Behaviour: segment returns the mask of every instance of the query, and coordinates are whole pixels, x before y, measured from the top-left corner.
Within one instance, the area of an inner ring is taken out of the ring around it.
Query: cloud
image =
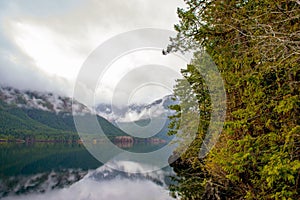
[[[53,75],[48,74],[35,67],[34,66],[32,59],[21,52],[16,48],[12,46],[7,45],[5,49],[0,49],[0,85],[5,86],[10,86],[15,87],[21,89],[28,89],[40,91],[44,91],[55,92],[62,95],[72,95],[72,86],[68,81],[61,77]]]
[[[162,1],[158,0],[129,0],[125,1],[121,0],[77,0],[73,1],[69,0],[63,1],[57,0],[49,1],[29,0],[25,2],[20,0],[1,2],[0,15],[0,84],[9,85],[23,89],[31,89],[43,91],[47,90],[52,92],[63,93],[70,95],[74,85],[74,81],[79,70],[83,62],[88,56],[99,44],[113,36],[123,32],[135,29],[149,27],[167,29],[172,29],[177,20],[176,13],[176,8],[184,4],[171,0]]]
[[[175,80],[182,77],[180,73],[180,68],[186,65],[184,60],[173,55],[167,56],[162,56],[161,51],[151,50],[146,50],[144,51],[137,51],[126,55],[120,58],[109,67],[99,79],[96,95],[97,101],[112,103],[115,105],[129,105],[134,103],[143,104],[152,103],[154,100],[159,99],[167,95],[172,93],[173,86],[176,84]],[[107,94],[104,96],[100,94]]]

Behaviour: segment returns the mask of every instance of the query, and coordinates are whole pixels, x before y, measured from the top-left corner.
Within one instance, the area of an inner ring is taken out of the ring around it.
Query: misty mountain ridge
[[[107,103],[100,103],[93,108],[89,108],[89,107],[69,97],[62,96],[49,92],[41,92],[26,90],[21,90],[11,87],[0,87],[0,100],[1,100],[10,105],[14,105],[21,108],[34,109],[46,111],[50,112],[70,114],[90,114],[93,112],[102,117],[113,123],[118,122],[129,122],[147,119],[154,117],[159,117],[162,115],[169,115],[173,112],[167,107],[173,104],[178,103],[178,100],[174,100],[174,95],[167,95],[160,99],[158,99],[149,104],[133,104],[121,106],[112,105]]]
[[[9,87],[0,87],[0,139],[22,139],[37,140],[35,139],[44,140],[57,140],[61,141],[72,140],[77,140],[78,136],[76,127],[74,123],[73,114],[88,121],[90,119],[95,117],[92,111],[84,105],[76,101],[72,101],[72,99],[68,97],[64,97],[50,93],[46,93],[20,90]],[[108,136],[126,136],[127,134],[113,125],[105,119],[97,115],[96,117],[104,132]],[[86,134],[96,134],[99,132],[97,125],[87,124]]]
[[[156,100],[149,104],[131,104],[127,106],[119,106],[103,103],[98,104],[95,109],[95,111],[98,115],[103,117],[113,123],[117,123],[119,122],[123,123],[144,120],[148,119],[153,118],[165,117],[171,115],[173,112],[169,109],[169,105],[177,104],[178,102],[174,96],[175,95],[167,95],[162,98]]]
[[[73,119],[73,115],[79,115],[88,118],[95,114],[105,133],[110,136],[124,136],[133,133],[144,135],[153,132],[155,128],[157,129],[155,137],[161,138],[168,140],[167,134],[169,121],[168,116],[173,112],[167,107],[175,103],[173,95],[168,95],[149,104],[140,105],[136,104],[132,104],[127,107],[118,107],[107,104],[99,104],[95,110],[88,107],[71,98],[57,95],[52,93],[21,90],[10,87],[0,87],[0,110],[2,118],[0,125],[0,135],[13,135],[18,137],[26,135],[37,135],[43,137],[43,135],[55,135],[59,134],[68,135],[78,134]],[[143,127],[149,125],[150,121],[155,122],[164,122],[164,124],[157,127],[150,127],[145,129],[137,128],[134,124]],[[96,133],[98,128],[88,125],[88,133]]]
[[[72,98],[60,96],[54,93],[40,92],[25,90],[20,90],[15,88],[9,87],[0,87],[0,100],[1,100],[10,105],[16,105],[17,107],[31,109],[35,109],[52,112],[59,113],[69,113],[78,114],[90,114],[91,110],[86,106],[82,104],[75,100],[74,99],[72,103]],[[71,109],[73,105],[73,110]]]

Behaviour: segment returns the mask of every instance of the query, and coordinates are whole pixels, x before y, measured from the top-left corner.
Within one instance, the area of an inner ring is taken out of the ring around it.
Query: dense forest
[[[178,8],[179,24],[175,25],[177,36],[171,39],[171,44],[167,47],[167,52],[186,51],[199,48],[198,56],[206,52],[215,63],[223,79],[226,92],[226,116],[224,126],[217,143],[205,158],[199,158],[199,151],[210,122],[212,110],[212,99],[209,88],[202,75],[197,68],[197,55],[182,73],[192,88],[188,91],[182,87],[184,80],[178,80],[174,92],[188,104],[192,92],[197,99],[199,106],[198,114],[200,119],[197,123],[197,136],[188,148],[172,166],[177,174],[177,184],[170,186],[171,191],[182,199],[292,199],[300,199],[300,100],[299,96],[300,88],[300,0],[185,0],[187,8]],[[179,106],[171,106],[177,112],[171,119],[170,134],[176,134],[182,138],[188,137],[190,133],[189,127],[178,125],[183,111]],[[190,126],[192,121],[184,125]]]
[[[63,112],[57,113],[38,109],[30,108],[19,107],[13,104],[9,104],[4,102],[5,101],[0,100],[0,140],[8,141],[23,140],[28,142],[41,141],[73,142],[76,142],[80,139],[76,129],[72,113],[68,112]],[[117,136],[126,136],[127,134],[118,128],[114,126],[104,118],[97,116],[97,119],[102,128],[104,132],[109,138],[113,138]],[[97,127],[92,126],[88,125],[89,126],[85,129],[89,132],[85,133],[87,138],[92,139],[94,134],[98,131]],[[89,120],[94,116],[86,114],[88,115],[81,115],[81,119]]]

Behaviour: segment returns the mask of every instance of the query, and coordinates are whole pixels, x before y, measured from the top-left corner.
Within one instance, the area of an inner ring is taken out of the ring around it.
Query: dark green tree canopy
[[[226,103],[227,109],[226,120],[221,137],[218,143],[205,159],[201,160],[197,159],[200,143],[209,121],[211,109],[209,96],[206,92],[207,86],[197,71],[193,69],[193,63],[183,71],[183,75],[193,86],[193,93],[197,96],[201,112],[206,109],[205,115],[200,116],[198,136],[179,161],[175,162],[173,166],[181,177],[177,186],[171,188],[184,199],[300,199],[300,117],[300,2],[296,0],[230,0],[185,0],[187,8],[177,10],[180,21],[175,27],[178,35],[172,39],[167,51],[186,51],[197,48],[204,50],[210,55],[221,73],[225,84],[227,98]],[[174,92],[180,91],[180,79]],[[174,126],[171,133],[176,134],[176,126]],[[173,117],[173,121],[178,120],[178,115]],[[185,127],[185,134],[188,134],[189,129]]]

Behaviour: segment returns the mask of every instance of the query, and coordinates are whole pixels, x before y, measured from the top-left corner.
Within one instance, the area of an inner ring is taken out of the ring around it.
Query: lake
[[[145,169],[149,166],[134,162],[126,161],[111,161],[109,165],[104,165],[92,156],[81,144],[35,143],[32,144],[0,143],[0,199],[12,200],[27,199],[41,199],[60,200],[77,199],[92,200],[96,199],[105,200],[121,200],[149,199],[153,200],[160,199],[165,200],[172,199],[169,195],[168,186],[172,172],[171,167],[166,167],[162,170],[150,171],[146,173],[129,173],[133,169]],[[159,145],[145,144],[138,145],[130,146],[125,145],[124,149],[141,152],[161,147]]]

